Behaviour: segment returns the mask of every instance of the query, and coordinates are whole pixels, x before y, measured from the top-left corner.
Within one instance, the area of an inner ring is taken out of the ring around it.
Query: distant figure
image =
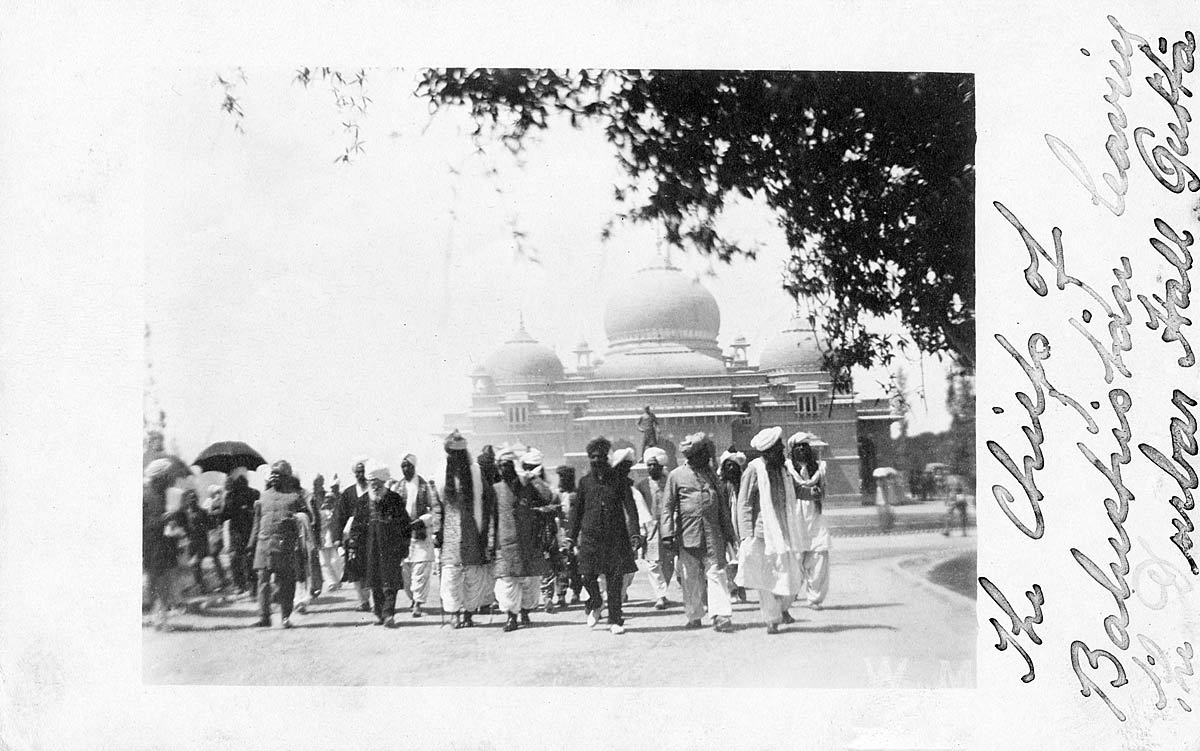
[[[642,452],[640,453],[644,454],[647,448],[656,447],[658,444],[657,435],[658,419],[651,409],[649,405],[644,407],[644,413],[638,419],[637,424],[637,428],[643,435]]]
[[[942,532],[943,536],[949,536],[952,523],[955,513],[961,514],[961,522],[962,536],[967,536],[967,502],[965,481],[960,475],[947,475],[944,482],[947,511],[945,517],[945,523]]]
[[[895,515],[892,509],[895,498],[895,487],[896,477],[899,473],[892,467],[883,467],[875,470],[874,475],[876,482],[876,499],[875,503],[881,532],[885,534],[890,533],[894,525]]]

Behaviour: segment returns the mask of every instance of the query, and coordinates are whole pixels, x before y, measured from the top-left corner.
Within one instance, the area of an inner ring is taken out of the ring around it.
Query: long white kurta
[[[831,535],[821,513],[817,509],[811,490],[803,488],[797,493],[802,521],[809,536],[809,544],[802,556],[802,565],[805,577],[804,591],[801,593],[810,605],[820,605],[828,595],[829,579],[829,552],[831,548]],[[821,496],[824,497],[826,463],[821,461],[814,476],[821,491]],[[811,479],[806,467],[801,467],[798,473],[789,463],[789,467],[799,481],[807,481]]]
[[[801,523],[795,491],[792,479],[785,468],[771,476],[764,459],[758,458],[748,464],[739,495],[741,503],[753,508],[756,504],[762,521],[763,537],[750,537],[739,546],[739,569],[735,581],[737,585],[787,597],[803,592],[804,576],[801,561],[803,551],[809,547],[807,531]],[[753,536],[753,528],[744,532]]]

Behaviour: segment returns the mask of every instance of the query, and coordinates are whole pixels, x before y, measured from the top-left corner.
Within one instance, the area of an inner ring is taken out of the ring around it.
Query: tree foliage
[[[468,106],[478,135],[498,136],[509,149],[519,153],[529,135],[565,117],[576,127],[586,120],[599,122],[629,180],[615,192],[629,207],[623,217],[665,225],[668,242],[726,260],[755,253],[721,236],[717,221],[726,202],[734,195],[763,200],[775,211],[792,253],[782,284],[792,295],[816,300],[830,349],[826,364],[834,374],[847,374],[849,366],[887,363],[906,339],[875,334],[863,326],[872,317],[898,313],[917,347],[929,353],[949,353],[966,368],[974,364],[974,77],[965,74],[678,70],[431,69],[423,72],[416,90],[434,109],[449,106]]]

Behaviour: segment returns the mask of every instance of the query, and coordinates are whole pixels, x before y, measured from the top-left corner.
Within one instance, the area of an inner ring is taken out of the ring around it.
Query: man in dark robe
[[[624,634],[622,606],[623,577],[637,571],[633,550],[641,546],[636,508],[627,482],[613,471],[608,458],[612,443],[600,436],[588,443],[587,452],[591,471],[580,480],[577,495],[572,506],[568,544],[576,550],[579,568],[588,596],[585,612],[589,628],[597,624],[603,603],[597,578],[605,576],[608,604],[608,623],[612,634]]]
[[[248,550],[252,541],[251,536],[254,520],[254,504],[260,497],[259,491],[250,487],[246,477],[244,468],[238,468],[226,479],[224,499],[220,519],[229,524],[231,574],[237,593],[242,594],[249,592],[253,595],[256,589],[256,576]]]
[[[365,466],[365,474],[368,480],[368,492],[357,500],[350,523],[351,543],[359,553],[362,569],[362,586],[370,590],[377,625],[395,626],[395,609],[397,593],[403,586],[403,562],[407,555],[410,542],[411,525],[404,501],[397,493],[387,489],[386,484],[391,478],[389,469],[384,465],[373,462]]]
[[[366,459],[358,459],[352,467],[355,483],[348,486],[342,493],[339,506],[338,523],[339,529],[345,534],[345,526],[353,515],[358,502],[368,494],[368,485],[365,471]],[[351,540],[346,539],[344,548],[346,556],[343,577],[343,581],[354,583],[360,603],[358,609],[362,612],[371,612],[370,589],[362,583],[363,571],[362,562],[360,558],[361,552],[354,547]]]

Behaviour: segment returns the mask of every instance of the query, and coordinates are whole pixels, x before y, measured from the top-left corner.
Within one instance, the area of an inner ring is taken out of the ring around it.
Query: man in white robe
[[[436,489],[416,472],[417,457],[409,452],[401,461],[402,478],[396,485],[394,489],[405,502],[407,512],[412,522],[412,537],[408,555],[403,564],[405,590],[411,602],[411,617],[418,618],[423,616],[422,606],[429,601],[430,586],[435,559],[434,534],[438,531],[434,523],[435,517],[433,512],[436,501]]]
[[[799,513],[793,481],[787,470],[781,427],[762,429],[751,441],[752,447],[763,455],[749,463],[742,478],[740,494],[739,532],[742,538],[739,548],[739,567],[736,584],[758,591],[760,608],[769,634],[778,634],[780,624],[794,622],[786,607],[804,587],[802,554],[809,544]]]
[[[829,555],[831,547],[831,535],[823,517],[822,503],[825,496],[826,462],[818,460],[814,437],[804,432],[798,432],[788,439],[788,469],[796,485],[796,492],[800,516],[808,538],[808,546],[803,550],[801,561],[805,576],[805,586],[802,595],[811,609],[819,610],[828,593],[829,581]]]

